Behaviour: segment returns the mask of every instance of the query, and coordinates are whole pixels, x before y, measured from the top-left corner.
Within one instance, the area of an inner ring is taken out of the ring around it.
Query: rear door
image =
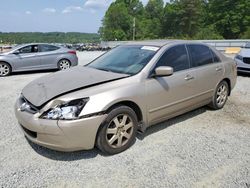
[[[40,44],[39,47],[39,51],[38,55],[41,60],[41,67],[46,68],[57,68],[58,59],[59,53],[58,51],[60,48],[56,46],[47,44]]]
[[[189,44],[187,45],[192,69],[196,70],[196,83],[195,87],[199,94],[197,97],[197,101],[201,102],[203,101],[210,100],[212,97],[215,89],[217,85],[222,78],[224,73],[224,67],[219,58],[208,46],[201,44]]]
[[[15,62],[16,68],[18,70],[35,70],[40,68],[40,60],[38,56],[37,57],[38,49],[38,45],[30,45],[23,47],[18,50],[20,52],[16,54],[13,54],[13,62]]]
[[[154,77],[146,79],[146,94],[148,114],[148,121],[150,125],[161,121],[172,115],[177,114],[193,105],[195,101],[194,98],[197,94],[196,83],[196,73],[194,69],[190,69],[190,65],[187,50],[185,44],[172,47],[165,52],[159,60],[153,70],[160,66],[168,66],[173,67],[174,71],[173,75],[169,76],[161,77]]]

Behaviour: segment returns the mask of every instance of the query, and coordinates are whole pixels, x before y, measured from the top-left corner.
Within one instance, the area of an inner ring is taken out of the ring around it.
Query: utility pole
[[[136,26],[136,18],[134,16],[133,21],[133,42],[135,40]]]

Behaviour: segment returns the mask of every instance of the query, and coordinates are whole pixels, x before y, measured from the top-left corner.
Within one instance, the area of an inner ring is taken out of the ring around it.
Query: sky
[[[101,21],[104,17],[105,13],[109,6],[114,0],[0,0],[0,32],[53,32],[57,31],[62,32],[74,32],[97,33],[101,25]],[[145,6],[148,0],[141,0]],[[168,0],[164,0],[165,2]]]

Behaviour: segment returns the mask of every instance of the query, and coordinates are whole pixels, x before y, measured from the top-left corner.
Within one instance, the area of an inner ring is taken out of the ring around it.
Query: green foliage
[[[223,37],[215,30],[213,26],[206,26],[208,27],[204,27],[200,28],[200,29],[194,37],[195,39],[202,40],[211,40],[215,39],[213,40],[223,39]]]
[[[208,22],[213,24],[218,32],[225,38],[229,39],[232,38],[232,39],[239,38],[241,34],[245,32],[247,28],[250,24],[250,1],[248,0],[222,0],[224,1],[218,0],[210,0],[208,4]]]
[[[250,26],[249,26],[246,31],[247,32],[243,33],[244,34],[240,37],[243,39],[250,39]]]
[[[136,18],[136,40],[146,39],[167,38],[198,39],[233,39],[241,37],[244,38],[249,38],[250,14],[250,0],[189,0],[172,0],[164,5],[163,0],[149,0],[148,4],[144,7],[139,0],[115,0],[107,11],[103,21],[103,26],[99,29],[103,40],[131,40],[133,33],[133,18]]]
[[[100,36],[97,34],[78,33],[74,32],[65,33],[59,32],[44,33],[34,32],[14,33],[1,33],[0,31],[0,42],[5,43],[16,43],[16,44],[36,42],[55,43],[72,43],[97,42],[100,40]]]

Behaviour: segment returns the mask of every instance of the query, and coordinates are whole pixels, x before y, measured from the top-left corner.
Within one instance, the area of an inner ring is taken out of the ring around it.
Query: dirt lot
[[[239,75],[237,85],[224,109],[219,111],[213,111],[206,107],[201,108],[165,122],[148,129],[144,136],[139,136],[135,144],[128,150],[118,155],[108,157],[102,156],[98,149],[71,153],[63,153],[54,151],[29,143],[24,137],[14,116],[13,106],[23,87],[32,80],[48,73],[48,72],[17,74],[4,78],[0,78],[0,187],[115,187],[237,187],[250,188],[250,75]],[[86,63],[101,53],[95,52],[84,52],[79,54],[81,65]]]

